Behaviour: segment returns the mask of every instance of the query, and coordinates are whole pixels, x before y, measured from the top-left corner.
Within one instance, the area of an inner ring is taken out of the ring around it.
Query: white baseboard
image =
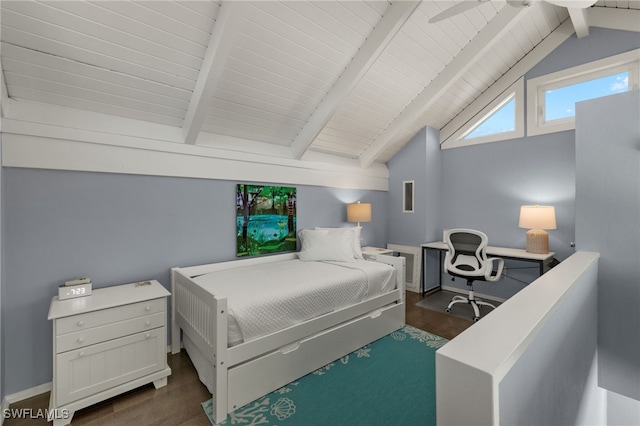
[[[48,392],[52,390],[52,382],[48,382],[7,396],[3,400],[1,405],[1,409],[0,413],[9,408],[11,404],[16,403],[35,396]],[[0,426],[2,426],[4,418],[1,414],[0,417]],[[171,347],[169,344],[167,347],[167,353],[171,353]]]
[[[11,404],[45,393],[51,391],[52,387],[52,382],[49,382],[9,395],[5,397],[7,404]],[[3,409],[4,407],[4,401],[3,403]]]
[[[5,396],[3,400],[1,405],[1,409],[0,413],[4,413],[4,409],[5,410],[9,409],[11,404],[22,401],[29,398],[51,391],[53,383],[49,382],[44,384],[9,395]],[[4,419],[4,415],[0,415],[0,426],[2,426]]]
[[[4,413],[5,410],[9,408],[10,404],[7,399],[6,396],[2,401],[1,407],[0,407],[2,411],[0,412]],[[4,415],[0,415],[0,426],[2,426],[4,419]]]

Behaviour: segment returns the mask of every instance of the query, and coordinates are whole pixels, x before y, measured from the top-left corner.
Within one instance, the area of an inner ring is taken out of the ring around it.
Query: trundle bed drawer
[[[371,314],[360,317],[302,340],[297,344],[290,345],[256,359],[228,369],[228,410],[231,411],[248,403],[263,395],[319,368],[375,340],[381,336],[391,333],[404,325],[405,311],[405,304],[396,304],[382,309]],[[262,379],[256,382],[258,375]]]

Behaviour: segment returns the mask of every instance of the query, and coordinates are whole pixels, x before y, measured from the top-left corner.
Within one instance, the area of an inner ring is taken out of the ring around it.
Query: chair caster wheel
[[[450,308],[446,308],[445,311],[446,313],[450,313],[451,311],[451,309]]]

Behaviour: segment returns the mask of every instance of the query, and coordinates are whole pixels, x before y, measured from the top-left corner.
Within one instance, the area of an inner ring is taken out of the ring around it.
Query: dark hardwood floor
[[[427,331],[450,340],[472,325],[474,321],[461,318],[441,312],[431,311],[414,305],[422,300],[422,296],[418,293],[406,292],[406,323],[422,330]]]
[[[176,355],[168,354],[168,362],[172,370],[167,386],[156,390],[152,385],[145,386],[76,412],[71,425],[133,425],[137,426],[156,425],[179,425],[186,426],[199,425],[208,426],[210,423],[203,410],[200,403],[210,398],[210,394],[200,381],[190,360],[184,351]],[[467,320],[415,306],[422,298],[419,294],[407,292],[406,305],[406,323],[420,329],[451,339],[473,324],[472,320]],[[4,426],[37,425],[47,425],[47,420],[38,415],[48,408],[49,392],[10,405],[13,412],[20,409],[24,418],[4,418]]]

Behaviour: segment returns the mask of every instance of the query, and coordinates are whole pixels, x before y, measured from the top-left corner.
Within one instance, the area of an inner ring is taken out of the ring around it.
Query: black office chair
[[[446,271],[453,276],[466,279],[469,292],[467,297],[459,296],[454,296],[445,311],[450,312],[453,305],[460,303],[467,303],[471,305],[474,311],[473,321],[478,321],[480,317],[480,306],[496,307],[492,304],[475,298],[473,288],[473,281],[499,281],[504,265],[504,260],[500,258],[487,258],[486,251],[488,240],[487,235],[480,231],[469,229],[451,229],[445,233],[445,241],[448,247],[444,262]],[[497,269],[494,271],[494,262],[497,262]]]

